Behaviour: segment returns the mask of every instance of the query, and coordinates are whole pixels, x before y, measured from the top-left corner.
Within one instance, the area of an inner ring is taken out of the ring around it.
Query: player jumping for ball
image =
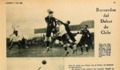
[[[53,11],[52,11],[49,9],[48,11],[47,9],[48,15],[49,16],[45,17],[45,20],[47,24],[47,28],[46,35],[47,39],[46,43],[47,47],[46,49],[46,53],[49,51],[50,47],[50,40],[51,34],[53,31],[56,32],[55,29],[56,31],[56,25],[57,27],[56,20],[53,16]]]
[[[63,21],[58,20],[60,23],[64,25],[66,32],[66,34],[62,35],[62,40],[64,44],[65,45],[63,45],[66,52],[66,55],[70,54],[69,53],[67,50],[67,46],[69,46],[72,50],[73,48],[73,53],[76,52],[77,52],[76,44],[77,46],[76,42],[77,44],[75,37],[74,39],[75,35],[76,35],[78,34],[73,35],[73,33],[71,33],[69,25],[70,23],[70,21],[68,21],[65,23],[61,22]],[[70,44],[69,45],[69,43],[70,43]]]

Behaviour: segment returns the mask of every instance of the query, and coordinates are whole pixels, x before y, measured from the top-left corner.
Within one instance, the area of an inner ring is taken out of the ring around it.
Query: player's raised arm
[[[58,26],[57,25],[57,22],[55,18],[54,17],[54,22],[55,26],[54,27]]]
[[[49,23],[47,17],[45,17],[45,20],[47,24]]]
[[[56,19],[57,21],[64,25],[65,23],[58,19]]]

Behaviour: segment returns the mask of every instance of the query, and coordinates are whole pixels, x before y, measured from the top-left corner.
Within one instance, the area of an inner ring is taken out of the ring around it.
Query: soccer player
[[[50,47],[50,39],[52,31],[55,31],[56,27],[57,23],[56,25],[56,20],[53,16],[53,14],[54,12],[49,9],[47,12],[48,12],[48,16],[44,18],[46,19],[45,20],[47,24],[47,28],[46,35],[47,39],[46,44],[47,46],[46,53],[49,51]]]
[[[70,30],[69,23],[70,25],[70,21],[68,21],[65,23],[61,22],[63,21],[57,20],[60,22],[62,23],[60,24],[63,24],[67,33],[72,41],[75,42],[76,41],[73,35]]]
[[[19,40],[18,32],[19,31],[15,30],[14,29],[12,37],[10,39],[11,44],[9,48],[8,49],[7,54],[13,47],[13,46],[17,45],[19,48],[19,53],[21,53],[20,49],[21,49],[20,41]]]
[[[88,29],[88,25],[84,25],[83,30],[81,30],[82,37],[81,38],[78,44],[78,46],[82,47],[81,48],[81,52],[82,52],[81,54],[83,54],[83,49],[84,46],[86,49],[87,54],[89,49],[89,44],[91,36],[91,35]]]
[[[26,41],[27,41],[24,36],[21,41],[22,48],[26,49],[27,45],[26,47]]]
[[[76,43],[77,43],[74,37],[77,35],[75,34],[74,36],[73,33],[71,33],[69,25],[70,23],[70,21],[68,21],[65,23],[61,22],[63,21],[57,20],[62,24],[63,24],[65,28],[66,34],[63,34],[62,36],[62,40],[64,44],[64,48],[66,52],[66,55],[70,53],[67,51],[67,47],[65,46],[69,46],[72,50],[73,48],[73,53],[76,52],[77,52]],[[70,44],[69,45],[69,43],[70,43]]]

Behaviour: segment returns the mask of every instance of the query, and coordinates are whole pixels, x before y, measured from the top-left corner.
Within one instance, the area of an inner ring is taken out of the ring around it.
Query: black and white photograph
[[[120,1],[118,0],[63,0],[0,0],[0,14],[1,12],[0,19],[0,53],[0,70],[120,70],[120,66],[119,59],[120,59],[119,52],[119,44],[120,40],[119,35],[119,22],[120,22],[119,18],[120,10],[119,5]]]
[[[89,6],[84,6],[83,4],[68,2],[57,3],[57,1],[47,3],[43,1],[44,2],[38,3],[37,1],[34,3],[35,2],[27,4],[26,1],[24,4],[24,2],[20,5],[14,6],[16,5],[10,5],[6,7],[6,54],[7,52],[6,56],[9,57],[94,57],[94,47],[94,26],[95,24],[94,19],[94,15],[93,8],[86,8]]]

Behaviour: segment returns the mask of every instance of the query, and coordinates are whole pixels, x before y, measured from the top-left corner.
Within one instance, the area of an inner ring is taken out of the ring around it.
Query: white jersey
[[[20,37],[15,35],[16,34],[13,34],[10,39],[10,42],[12,40],[14,42],[18,42],[20,39]]]
[[[65,29],[64,25],[60,25],[59,30],[60,36],[61,36],[66,33],[67,33]]]

